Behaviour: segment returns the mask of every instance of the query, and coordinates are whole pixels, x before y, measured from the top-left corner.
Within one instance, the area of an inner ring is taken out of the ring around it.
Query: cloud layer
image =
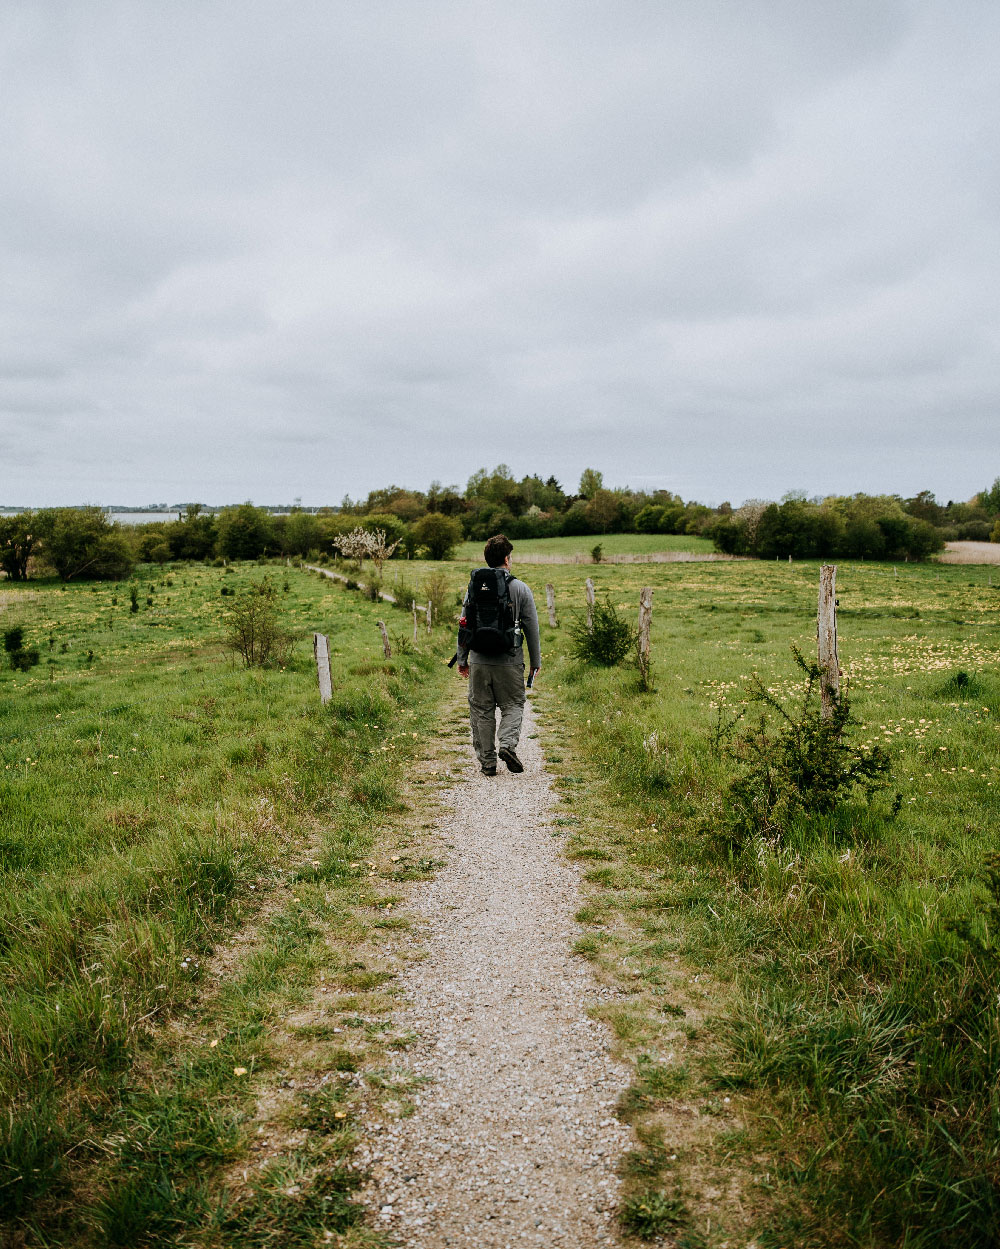
[[[0,12],[3,148],[0,327],[0,504],[188,498],[331,501],[389,482],[463,481],[478,465],[500,461],[575,483],[586,463],[602,467],[606,479],[716,500],[787,491],[935,489],[942,497],[966,497],[1000,471],[998,333],[998,174],[1000,9],[979,0],[806,0],[583,3],[221,2],[55,4],[26,2]]]

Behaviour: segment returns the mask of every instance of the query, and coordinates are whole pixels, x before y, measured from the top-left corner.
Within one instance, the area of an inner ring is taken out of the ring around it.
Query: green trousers
[[[480,765],[484,767],[495,767],[497,760],[495,708],[500,707],[499,744],[500,748],[516,749],[519,740],[525,699],[524,664],[483,664],[471,663],[470,669],[468,697],[473,745]]]

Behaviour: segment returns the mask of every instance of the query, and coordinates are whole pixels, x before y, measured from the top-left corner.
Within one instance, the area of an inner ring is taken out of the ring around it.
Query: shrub
[[[451,604],[454,596],[450,593],[447,574],[440,570],[426,576],[423,580],[422,585],[423,594],[432,607],[432,620],[435,624],[442,619],[442,614],[446,616],[448,608]]]
[[[394,598],[393,606],[398,610],[410,612],[411,603],[417,599],[417,590],[409,581],[405,575],[401,574],[394,578],[391,592]]]
[[[98,580],[123,580],[131,574],[135,563],[130,544],[119,527],[112,525],[99,507],[45,509],[37,514],[37,532],[41,535],[44,560],[53,567],[64,582],[82,576]]]
[[[619,664],[637,646],[637,630],[621,617],[606,595],[604,601],[595,603],[592,611],[593,623],[590,629],[582,616],[569,625],[570,651],[575,658],[586,663],[609,667]]]
[[[26,671],[39,663],[40,657],[38,649],[34,647],[25,647],[24,642],[24,626],[18,625],[5,630],[3,634],[3,645],[12,669],[16,671]]]
[[[29,511],[14,516],[0,517],[0,567],[11,581],[23,581],[27,579],[29,562],[34,548],[38,541],[33,514]]]
[[[424,549],[429,559],[436,560],[449,560],[455,546],[462,540],[462,525],[456,518],[432,511],[413,524],[411,531],[416,547]]]
[[[21,649],[23,645],[24,633],[24,627],[19,625],[6,629],[3,634],[3,643],[4,649],[9,655]]]
[[[279,546],[273,519],[266,511],[248,502],[240,505],[223,509],[216,521],[217,540],[219,553],[228,559],[245,560],[256,559]]]
[[[724,800],[726,825],[731,840],[740,845],[757,836],[776,841],[784,835],[797,816],[828,813],[847,797],[861,790],[868,801],[889,783],[890,757],[880,745],[868,749],[851,745],[848,732],[852,726],[850,705],[846,695],[836,701],[831,718],[823,718],[818,702],[819,665],[807,663],[798,648],[792,647],[795,662],[807,680],[798,711],[789,712],[756,676],[751,700],[766,709],[756,724],[730,737],[726,753],[742,770],[729,783]],[[743,717],[742,711],[735,721],[716,736],[721,743]]]
[[[284,663],[291,641],[290,636],[280,628],[277,594],[269,579],[265,576],[261,581],[253,583],[238,596],[229,613],[225,645],[241,658],[246,667],[268,667]]]

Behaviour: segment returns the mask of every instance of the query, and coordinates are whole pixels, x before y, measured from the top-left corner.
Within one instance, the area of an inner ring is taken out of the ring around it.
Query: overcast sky
[[[1000,473],[1000,7],[995,0],[298,0],[77,0],[5,0],[0,7],[0,504],[229,500],[333,502],[383,484],[462,483],[482,464],[553,475],[574,489],[585,466],[601,468],[608,484],[667,489],[707,501],[864,490],[965,498]]]

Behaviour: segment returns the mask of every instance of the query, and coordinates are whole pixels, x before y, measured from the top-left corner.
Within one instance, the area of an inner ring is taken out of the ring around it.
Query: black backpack
[[[494,656],[514,652],[516,645],[514,608],[509,587],[512,576],[505,569],[485,567],[475,570],[471,576],[466,601],[465,614],[460,622],[459,645],[489,656]]]

